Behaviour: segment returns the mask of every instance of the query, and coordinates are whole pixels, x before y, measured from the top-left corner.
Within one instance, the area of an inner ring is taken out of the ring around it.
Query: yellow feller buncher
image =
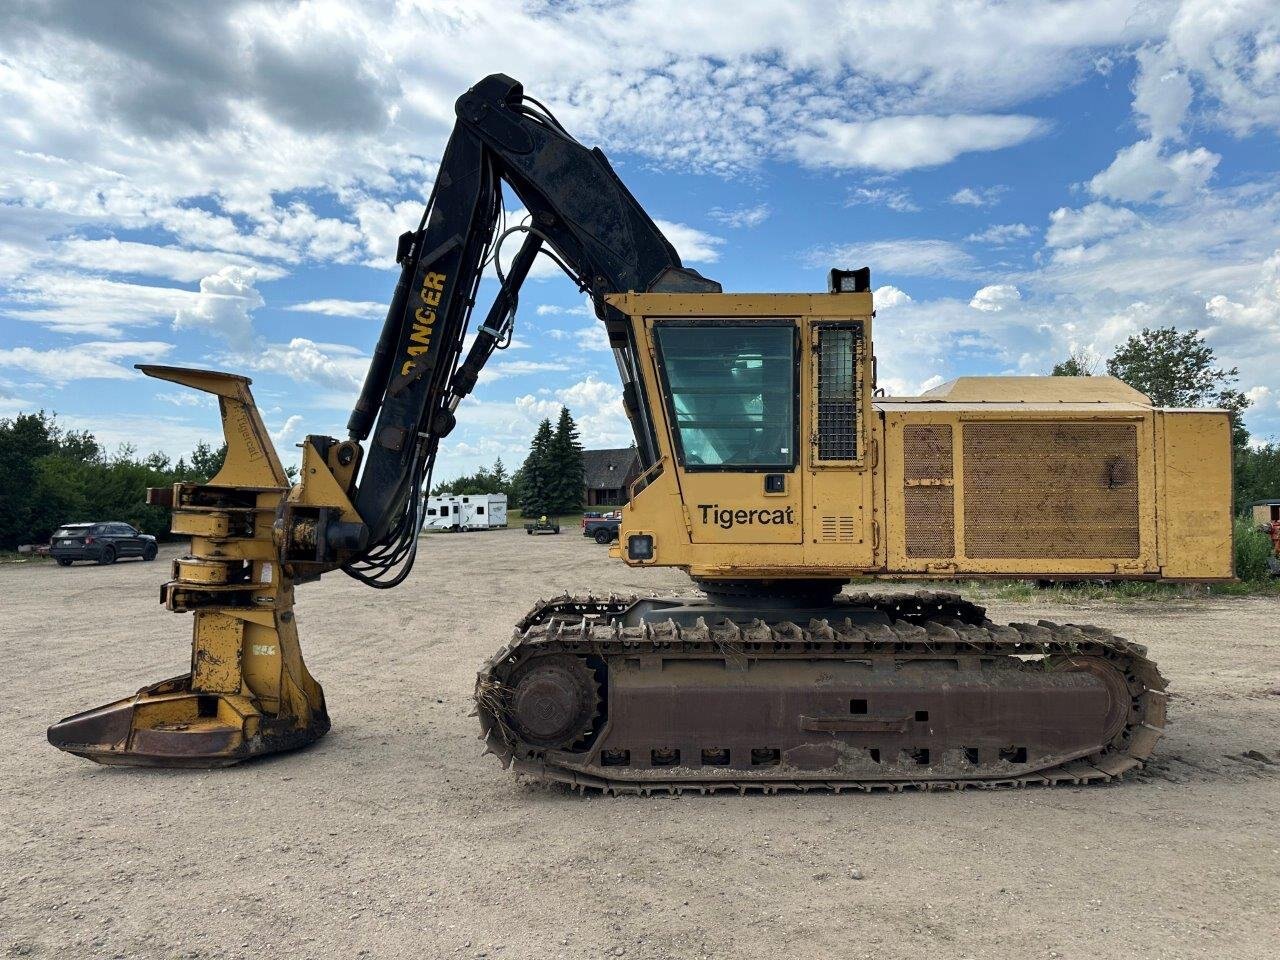
[[[323,693],[302,662],[292,604],[294,585],[337,569],[375,588],[401,584],[415,560],[433,460],[488,357],[510,341],[519,290],[539,252],[553,258],[591,298],[612,345],[643,471],[632,487],[612,556],[633,567],[678,566],[702,589],[697,599],[569,595],[538,604],[479,673],[474,694],[483,737],[503,763],[529,775],[608,792],[940,788],[1109,781],[1140,765],[1159,741],[1165,721],[1164,681],[1142,647],[1094,626],[991,623],[982,607],[945,592],[854,594],[841,589],[853,578],[994,578],[1223,581],[1232,577],[1229,419],[1222,411],[1162,410],[1114,378],[963,378],[912,399],[877,396],[869,270],[832,271],[824,294],[730,294],[689,268],[597,151],[581,145],[515,81],[495,74],[465,93],[422,223],[399,239],[400,277],[345,439],[307,437],[298,481],[290,486],[242,376],[155,366],[143,372],[217,395],[229,452],[217,477],[156,492],[191,545],[162,591],[166,607],[195,616],[190,672],[50,727],[54,746],[102,763],[211,767],[308,744],[329,729]],[[482,271],[495,261],[502,284],[464,359],[463,346]],[[503,228],[502,183],[530,212],[528,223]],[[501,244],[516,232],[523,240],[504,270]]]

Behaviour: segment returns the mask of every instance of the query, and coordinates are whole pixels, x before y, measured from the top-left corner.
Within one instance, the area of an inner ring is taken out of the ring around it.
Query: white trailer
[[[427,500],[425,520],[423,526],[423,530],[457,530],[462,528],[462,507],[461,498],[457,496],[430,496]]]
[[[461,518],[460,528],[464,530],[505,528],[507,524],[507,496],[503,494],[489,494],[487,495],[464,495],[458,498],[461,502]]]

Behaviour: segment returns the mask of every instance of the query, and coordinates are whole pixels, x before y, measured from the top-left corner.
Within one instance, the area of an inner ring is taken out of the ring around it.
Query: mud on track
[[[469,697],[476,670],[536,599],[558,593],[685,589],[687,581],[672,571],[630,571],[569,528],[559,537],[528,538],[519,530],[428,537],[411,580],[397,591],[373,592],[337,574],[298,590],[303,653],[325,689],[335,729],[313,749],[214,773],[105,769],[55,751],[43,741],[46,723],[186,669],[190,620],[164,612],[156,601],[171,551],[155,563],[123,562],[113,566],[0,565],[0,677],[0,956],[169,958],[178,957],[799,958],[868,957],[1270,957],[1280,930],[1280,761],[1280,660],[1280,600],[1247,598],[1117,606],[990,603],[992,619],[1098,623],[1147,646],[1171,684],[1170,723],[1150,769],[1115,786],[950,794],[600,798],[517,781],[481,752]]]

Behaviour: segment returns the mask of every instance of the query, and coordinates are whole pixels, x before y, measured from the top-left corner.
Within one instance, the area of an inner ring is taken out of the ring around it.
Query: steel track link
[[[1143,647],[1095,626],[1051,623],[997,625],[986,619],[984,608],[946,592],[924,592],[913,594],[852,595],[845,598],[852,605],[879,610],[892,618],[892,624],[814,621],[803,627],[792,622],[708,625],[700,619],[695,627],[682,627],[670,621],[623,628],[614,622],[638,597],[562,596],[540,602],[517,624],[512,641],[486,662],[477,677],[476,710],[487,747],[505,766],[543,780],[562,782],[578,790],[615,794],[754,792],[935,791],[1108,783],[1143,765],[1163,733],[1166,711],[1165,681]],[[926,659],[978,654],[1019,658],[1096,658],[1108,661],[1124,676],[1132,706],[1122,730],[1098,755],[1011,776],[937,779],[675,779],[615,780],[580,771],[521,741],[503,717],[509,692],[503,680],[530,657],[553,652],[598,657],[643,655],[648,652],[710,658],[851,658],[890,654],[899,659]]]

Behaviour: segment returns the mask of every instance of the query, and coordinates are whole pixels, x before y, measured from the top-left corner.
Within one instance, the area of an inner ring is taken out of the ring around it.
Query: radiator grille
[[[925,479],[944,480],[951,479],[953,470],[952,443],[952,427],[948,424],[906,425],[903,430],[904,452],[904,480],[921,480]]]
[[[970,423],[963,426],[965,551],[972,558],[1060,558],[1101,559],[1138,557],[1140,548],[1137,470],[1137,428],[1135,424],[1083,423],[1005,423]]]
[[[954,507],[953,488],[949,486],[909,486],[904,489],[906,552],[908,557],[935,558],[950,558],[954,553]]]
[[[856,541],[856,530],[854,516],[822,516],[821,521],[820,543],[851,543]]]
[[[817,422],[818,460],[858,460],[857,430],[858,414],[858,360],[861,352],[862,324],[824,325],[818,329],[817,386]]]

